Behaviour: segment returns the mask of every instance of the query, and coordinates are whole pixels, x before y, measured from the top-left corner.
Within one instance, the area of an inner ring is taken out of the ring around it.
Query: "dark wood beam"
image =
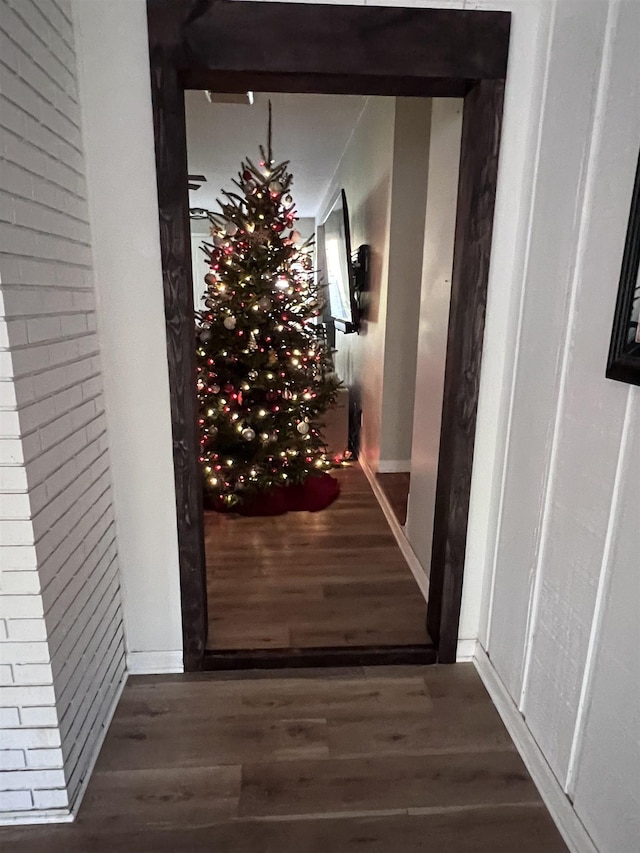
[[[160,235],[169,375],[180,572],[184,661],[186,671],[201,669],[207,636],[207,607],[202,496],[195,390],[196,375],[193,291],[191,285],[191,249],[187,186],[188,180],[184,104],[184,94],[176,72],[162,47],[155,46],[151,58],[151,84],[154,124]]]
[[[442,421],[439,455],[427,624],[429,633],[438,648],[440,662],[455,663],[461,604],[473,457],[494,211],[504,90],[504,80],[478,82],[466,97],[464,104],[460,167]]]
[[[316,75],[333,75],[351,78],[354,92],[361,93],[361,79],[373,74],[380,78],[472,80],[504,78],[506,73],[510,13],[338,5],[304,4],[296,5],[274,2],[235,2],[231,0],[205,0],[195,9],[186,4],[190,16],[183,26],[185,53],[191,66],[229,72]]]

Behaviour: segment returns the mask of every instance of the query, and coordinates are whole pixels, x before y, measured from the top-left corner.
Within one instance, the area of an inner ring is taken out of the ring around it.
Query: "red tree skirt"
[[[317,512],[329,506],[338,496],[340,492],[339,482],[333,477],[325,472],[317,476],[311,476],[301,485],[278,486],[268,491],[262,492],[245,501],[238,505],[228,508],[223,505],[221,501],[209,502],[205,499],[205,508],[210,508],[220,512],[233,512],[246,516],[271,516],[280,515],[290,511],[304,511]]]

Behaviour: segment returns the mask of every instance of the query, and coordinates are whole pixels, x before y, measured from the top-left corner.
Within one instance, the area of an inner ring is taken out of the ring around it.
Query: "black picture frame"
[[[640,154],[639,153],[625,243],[606,372],[608,378],[631,384],[640,385],[640,327],[639,323],[640,303]]]

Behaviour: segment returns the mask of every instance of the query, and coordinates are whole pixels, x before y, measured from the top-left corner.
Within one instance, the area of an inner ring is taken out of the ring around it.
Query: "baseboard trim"
[[[411,459],[406,460],[379,460],[378,467],[378,473],[407,473],[411,471]]]
[[[181,651],[173,651],[127,652],[126,660],[129,673],[133,675],[139,675],[173,673],[184,673],[183,652]]]
[[[368,465],[363,455],[357,459],[383,512],[396,541],[414,577],[426,603],[428,602],[429,580],[409,542],[406,537],[403,528],[399,523],[384,492],[371,469]]]
[[[477,642],[474,661],[475,666],[486,688],[545,804],[571,853],[597,853],[597,849],[541,751],[526,723],[482,646]]]
[[[456,662],[473,662],[476,655],[476,648],[479,642],[475,639],[461,639],[459,638],[457,643]]]
[[[70,823],[74,821],[75,815],[67,809],[56,812],[53,810],[37,810],[21,812],[6,812],[0,816],[0,826],[11,826],[30,825],[49,824]]]

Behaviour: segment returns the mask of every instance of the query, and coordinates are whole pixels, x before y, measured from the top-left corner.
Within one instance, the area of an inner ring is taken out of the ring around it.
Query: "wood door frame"
[[[147,0],[151,82],[173,439],[185,671],[202,670],[207,636],[207,602],[202,503],[196,421],[195,368],[184,90],[213,88],[223,92],[264,91],[464,98],[462,140],[447,351],[427,623],[441,663],[455,663],[460,612],[480,371],[511,13],[496,12],[216,0]]]

